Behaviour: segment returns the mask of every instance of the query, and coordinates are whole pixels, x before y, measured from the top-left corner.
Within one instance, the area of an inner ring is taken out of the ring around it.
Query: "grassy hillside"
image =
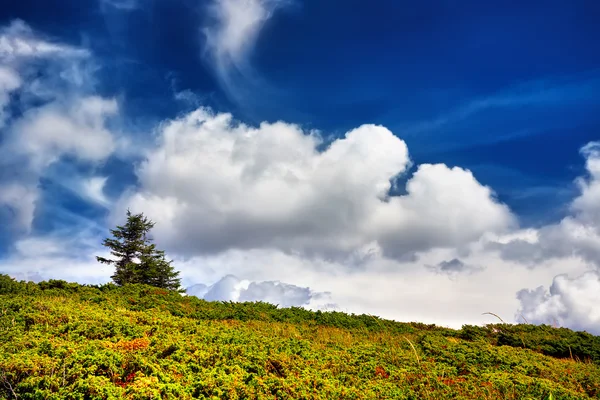
[[[264,303],[229,303],[209,302],[146,286],[84,286],[53,280],[38,284],[18,282],[0,274],[0,398],[37,399],[187,399],[191,398],[232,399],[573,399],[600,398],[600,337],[544,326],[495,324],[484,327],[467,326],[454,330],[416,323],[398,323],[364,315],[312,312],[297,308],[283,309]]]

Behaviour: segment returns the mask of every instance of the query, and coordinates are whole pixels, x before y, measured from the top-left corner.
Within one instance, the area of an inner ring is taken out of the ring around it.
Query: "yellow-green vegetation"
[[[239,303],[208,302],[171,291],[143,285],[116,285],[86,286],[58,281],[35,283],[18,282],[0,274],[0,398],[37,399],[186,399],[197,398],[220,399],[573,399],[600,398],[600,338],[589,334],[545,326],[496,324],[484,327],[468,326],[455,330],[416,323],[399,323],[365,315],[352,315],[336,312],[313,312],[298,308],[281,309],[267,303]]]

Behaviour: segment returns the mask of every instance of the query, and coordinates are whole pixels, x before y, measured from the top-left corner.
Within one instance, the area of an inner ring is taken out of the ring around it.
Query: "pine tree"
[[[99,262],[115,266],[115,273],[111,277],[115,284],[120,285],[139,283],[146,284],[170,290],[181,290],[179,274],[171,265],[172,261],[166,260],[164,251],[156,249],[156,245],[152,243],[152,239],[148,235],[150,230],[156,224],[142,214],[132,214],[128,209],[126,224],[110,230],[114,238],[107,238],[103,241],[103,245],[111,249],[111,253],[117,260],[96,257]]]

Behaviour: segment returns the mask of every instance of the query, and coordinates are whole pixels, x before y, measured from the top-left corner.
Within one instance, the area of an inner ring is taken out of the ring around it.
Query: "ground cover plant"
[[[399,323],[367,315],[350,315],[338,312],[313,312],[298,308],[282,309],[266,303],[242,303],[208,302],[173,291],[139,284],[90,286],[57,281],[36,283],[17,282],[5,275],[0,275],[0,399],[15,399],[387,399],[577,399],[600,398],[600,338],[586,333],[548,326],[496,324],[483,327],[469,326],[456,330],[418,323]]]

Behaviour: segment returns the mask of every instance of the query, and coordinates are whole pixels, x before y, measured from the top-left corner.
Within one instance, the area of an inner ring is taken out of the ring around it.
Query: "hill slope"
[[[443,399],[451,398],[496,399],[573,399],[600,398],[600,337],[544,326],[496,324],[483,327],[465,326],[460,331],[415,323],[397,323],[366,315],[313,312],[297,308],[281,309],[266,303],[213,303],[146,286],[85,286],[58,281],[32,283],[16,282],[0,274],[0,398],[45,399],[177,398],[276,399]]]

